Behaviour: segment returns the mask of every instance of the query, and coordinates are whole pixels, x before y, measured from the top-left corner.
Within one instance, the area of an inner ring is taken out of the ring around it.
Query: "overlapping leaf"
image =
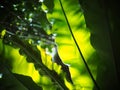
[[[62,11],[61,7],[59,3],[59,1],[55,0],[55,8],[53,14],[48,16],[50,19],[51,20],[56,19],[54,20],[55,22],[53,28],[53,33],[55,33],[57,34],[56,38],[56,42],[58,46],[58,52],[60,56],[64,63],[71,65],[69,66],[70,70],[73,81],[77,89],[86,88],[92,89],[93,85],[91,78],[88,73],[80,55],[73,40],[67,24],[65,18],[65,17]],[[90,33],[86,26],[83,14],[81,9],[80,8],[80,4],[79,6],[78,1],[71,0],[67,1],[62,0],[62,3],[66,14],[70,25],[72,29],[73,33],[78,44],[81,49],[81,50],[86,61],[89,60],[92,55],[94,51],[94,50],[90,43],[89,36],[90,38]],[[90,70],[94,71],[96,71],[96,67],[94,63],[90,66],[95,67],[93,68],[90,67]],[[94,72],[94,77],[96,73]],[[87,80],[85,83],[84,80]],[[83,76],[86,75],[85,77]],[[88,84],[85,84],[86,83]]]
[[[2,14],[7,16],[6,17],[1,15],[3,17],[0,22],[1,26],[2,27],[0,31],[1,31],[4,29],[6,29],[7,34],[6,32],[5,36],[3,35],[1,35],[2,38],[4,43],[16,48],[16,47],[18,48],[19,47],[20,48],[19,53],[23,55],[23,54],[26,55],[26,59],[27,61],[35,64],[36,69],[41,69],[44,74],[51,78],[52,81],[56,83],[58,89],[59,88],[67,90],[68,89],[64,83],[64,81],[62,77],[57,74],[54,70],[51,70],[46,66],[42,63],[41,55],[39,49],[35,47],[36,45],[36,43],[40,45],[41,43],[39,42],[43,42],[44,46],[44,48],[48,47],[49,48],[52,43],[53,42],[52,35],[47,35],[49,34],[47,30],[49,30],[51,29],[51,25],[48,20],[46,16],[46,14],[41,8],[41,2],[39,1],[35,2],[32,0],[28,2],[29,1],[22,1],[14,2],[13,0],[12,2],[6,1],[0,2],[0,11],[6,11]],[[44,2],[46,6],[52,10],[53,6],[50,7],[46,2]],[[6,12],[8,12],[8,16],[7,14]],[[50,45],[46,45],[46,44],[50,44]],[[8,6],[8,7],[6,6],[7,4]],[[8,21],[9,19],[9,23]],[[53,5],[53,2],[52,3]],[[9,7],[11,8],[8,8]]]

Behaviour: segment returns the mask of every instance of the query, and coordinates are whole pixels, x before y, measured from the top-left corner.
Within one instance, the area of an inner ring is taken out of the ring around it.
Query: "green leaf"
[[[60,6],[59,0],[55,0],[55,6],[54,11],[52,15],[48,15],[48,17],[55,19],[55,22],[52,29],[54,33],[58,34],[57,35],[55,40],[57,44],[58,48],[58,52],[59,56],[64,63],[70,65],[69,68],[70,68],[70,72],[73,82],[75,86],[78,90],[80,89],[80,90],[84,88],[84,89],[88,89],[88,86],[90,90],[94,87],[94,85],[90,76],[89,75],[88,71],[86,69],[85,64],[84,64],[82,59],[71,35],[70,31],[68,27],[68,25],[65,19],[65,17]],[[86,61],[86,62],[88,61],[90,57],[95,51],[91,44],[90,43],[90,33],[88,29],[86,27],[85,21],[82,10],[80,7],[79,2],[76,0],[61,0],[66,14],[68,19],[68,21],[70,25],[75,38],[78,44],[78,45],[81,49],[81,51]],[[93,67],[96,66],[93,62]],[[93,76],[96,76],[96,74],[95,72]],[[87,63],[88,65],[89,67],[89,64]],[[90,69],[91,71],[91,66]],[[84,70],[84,74],[83,72]]]
[[[6,90],[10,89],[8,90],[17,90],[15,89],[20,90],[28,90],[27,87],[25,87],[20,81],[19,83],[19,79],[18,81],[11,72],[5,67],[3,65],[3,68],[1,64],[0,69],[0,73],[4,74],[3,75],[1,79],[0,77],[0,89],[4,90],[8,89]],[[2,71],[1,69],[2,67]],[[11,84],[11,82],[12,82],[12,83]]]
[[[91,35],[90,37],[90,41],[92,45],[96,50],[97,56],[98,54],[99,59],[95,59],[95,61],[99,62],[98,67],[97,75],[97,79],[96,80],[99,86],[102,90],[111,89],[115,89],[119,88],[119,83],[116,70],[116,63],[114,62],[118,62],[119,64],[118,57],[117,59],[113,58],[116,56],[114,51],[113,53],[113,51],[115,47],[111,46],[114,44],[110,41],[117,41],[110,36],[114,35],[115,34],[111,33],[113,29],[113,26],[112,26],[114,22],[111,23],[112,18],[115,18],[110,14],[114,14],[114,11],[116,11],[116,9],[114,9],[114,6],[118,8],[118,4],[117,6],[112,4],[117,2],[115,1],[116,2],[112,1],[112,2],[110,1],[106,2],[105,0],[101,1],[93,0],[79,0],[81,6],[83,10],[87,26],[90,30]],[[110,84],[108,81],[111,81]],[[107,81],[105,81],[106,79]],[[116,15],[115,16],[116,18]],[[119,51],[119,48],[118,49]],[[118,71],[119,73],[119,70]]]
[[[11,35],[11,38],[8,40],[11,42],[16,46],[22,49],[26,55],[28,57],[32,59],[32,63],[36,64],[37,62],[37,69],[39,67],[45,74],[46,75],[50,77],[52,81],[55,81],[53,82],[57,83],[58,87],[62,89],[68,90],[68,89],[65,84],[63,79],[54,71],[47,68],[47,66],[45,66],[42,62],[40,54],[40,51],[37,49],[33,47],[28,43],[26,41],[26,43],[21,40],[16,36],[15,35]]]
[[[52,13],[54,6],[54,0],[43,0],[43,3],[47,6],[49,14],[50,13]]]
[[[30,90],[44,90],[42,88],[35,83],[33,82],[35,81],[31,80],[33,79],[27,76],[17,74],[13,74],[17,79],[18,80],[26,87]]]
[[[52,59],[53,61],[54,62],[61,66],[61,69],[65,72],[65,76],[68,81],[73,84],[73,83],[69,69],[69,66],[64,64],[60,57],[59,57],[58,53],[57,46],[54,46],[55,50],[56,53]]]
[[[42,90],[42,88],[35,83],[34,82],[31,78],[31,77],[21,75],[15,74],[9,71],[10,70],[6,68],[4,64],[4,67],[2,64],[0,67],[1,68],[3,69],[0,69],[0,73],[2,74],[2,78],[0,78],[0,89],[3,90],[9,89],[10,90],[17,90],[15,89],[20,90]]]
[[[43,11],[42,11],[37,15],[34,16],[36,17],[32,18],[36,21],[40,21],[40,23],[43,29],[44,27],[44,30],[50,30],[51,29],[51,25],[48,20],[45,12]]]

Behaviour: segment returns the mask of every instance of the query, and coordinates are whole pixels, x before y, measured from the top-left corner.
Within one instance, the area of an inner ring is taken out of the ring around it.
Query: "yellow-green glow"
[[[75,90],[73,85],[66,80],[65,81],[66,86],[70,89],[68,90]]]
[[[75,43],[70,39],[72,38],[69,38],[62,40],[60,37],[57,42],[59,43],[62,42],[66,42],[66,44],[62,45],[60,45],[58,46],[59,54],[61,58],[63,61],[64,62],[70,64],[70,69],[71,75],[76,87],[76,90],[92,90],[93,86],[93,83],[90,76],[89,77],[89,73],[88,75],[83,74],[82,76],[81,74],[83,69],[84,71],[84,68],[87,73],[88,71],[86,69],[85,64],[84,64],[82,59],[79,53],[77,48],[76,47]],[[94,48],[91,46],[90,42],[89,38],[90,40],[90,33],[88,31],[82,30],[75,30],[74,33],[75,38],[79,46],[86,61],[87,63],[87,61],[91,55],[95,52]],[[96,71],[96,66],[91,66],[91,69]],[[94,71],[93,76],[96,77],[96,72],[95,73]],[[68,83],[66,83],[66,85],[72,88]],[[72,90],[71,88],[70,90]]]
[[[85,90],[83,89],[88,90],[92,90],[93,86],[93,83],[91,79],[90,78],[90,77],[83,75],[81,75],[81,76],[77,78],[74,82],[75,82],[76,88],[78,90]]]
[[[45,49],[43,49],[39,46],[36,47],[40,50],[41,54],[41,56],[43,64],[45,64],[50,70],[54,69],[59,75],[61,72],[61,66],[56,64],[57,63],[52,62],[52,56],[50,56],[50,55],[46,53]]]
[[[41,78],[42,82],[43,83],[47,85],[49,85],[51,82],[50,78],[46,76],[42,76]]]
[[[58,50],[60,57],[65,64],[69,64],[70,66],[70,71],[72,78],[73,81],[75,86],[75,90],[92,90],[93,88],[93,83],[90,76],[89,75],[88,71],[86,69],[85,65],[79,53],[75,43],[73,40],[71,35],[67,24],[66,23],[65,19],[63,15],[59,10],[59,5],[58,2],[55,6],[55,8],[56,12],[51,15],[48,15],[49,18],[59,18],[61,21],[56,22],[53,27],[53,32],[55,28],[56,29],[58,29],[53,33],[57,33],[56,40],[56,42],[58,46]],[[65,8],[65,5],[64,7],[66,11],[67,17],[72,30],[76,40],[86,61],[87,63],[87,61],[90,57],[95,51],[91,44],[90,43],[90,33],[86,28],[85,20],[83,14],[81,13],[75,14],[74,10],[70,10],[69,12],[69,8]],[[72,85],[66,81],[65,82],[66,84],[69,88],[69,90],[74,90],[74,87],[70,86]],[[96,66],[93,67],[92,65],[90,66],[89,64],[91,70],[96,71]],[[96,77],[96,72],[92,72],[93,76]],[[82,73],[82,71],[85,71],[85,73]],[[59,12],[56,11],[58,10]],[[56,6],[57,4],[58,6]],[[86,74],[87,71],[87,75]]]
[[[48,68],[52,70],[52,57],[45,52],[47,51],[39,46],[37,46],[37,47],[40,51],[43,64],[45,64]]]
[[[70,69],[71,74],[72,72],[71,76],[73,79],[78,77],[79,75],[80,77],[80,74],[78,70],[72,67],[69,67]]]
[[[77,52],[76,53],[76,48],[73,46],[68,46],[70,45],[66,46],[60,46],[59,49],[59,53],[61,57],[63,60],[67,60],[75,58],[75,54],[77,58],[79,56]],[[63,52],[64,52],[64,53],[63,54]]]
[[[1,38],[3,38],[6,33],[6,30],[4,30],[1,32],[0,33]]]
[[[25,75],[32,77],[32,78],[35,82],[39,82],[40,77],[38,71],[35,70],[34,65],[33,63],[29,63],[27,62],[25,57],[20,55],[18,51],[18,49],[12,49],[11,53],[10,51],[11,55],[11,56],[15,56],[13,58],[14,62],[13,60],[13,67],[12,72],[20,74]]]
[[[47,9],[46,4],[45,6],[43,2],[42,5],[42,9],[45,10]]]
[[[53,63],[53,68],[59,75],[61,72],[61,66],[56,64],[57,63]]]
[[[95,49],[91,46],[90,42],[89,38],[90,40],[90,33],[88,31],[82,30],[78,30],[80,31],[77,31],[73,34],[75,35],[75,39],[76,39],[79,46],[85,58],[88,59],[91,54],[93,54],[94,51],[95,53]]]
[[[69,64],[70,64],[70,70],[73,81],[75,85],[75,89],[78,90],[92,90],[93,88],[93,83],[90,76],[89,75],[88,71],[87,71],[84,63],[79,53],[75,43],[73,40],[68,27],[66,23],[64,22],[65,18],[62,17],[62,13],[59,17],[59,18],[64,21],[59,21],[59,25],[58,23],[53,26],[53,30],[57,28],[57,31],[54,32],[58,34],[59,35],[56,38],[56,42],[58,45],[58,50],[60,57],[64,63]],[[70,12],[66,10],[66,12],[68,19],[70,25],[76,40],[86,61],[87,63],[87,61],[90,57],[95,51],[95,50],[90,43],[90,33],[86,28],[85,20],[83,15],[80,13],[76,15],[71,10]],[[66,85],[68,86],[70,90],[74,90],[74,89],[66,80]],[[56,18],[58,18],[58,14],[61,14],[56,12],[52,14]],[[96,66],[93,67],[91,64],[90,69],[97,71],[96,70]],[[96,77],[96,73],[94,72],[92,72],[93,76]],[[87,75],[84,73],[81,72],[83,71],[87,72]],[[59,34],[62,34],[61,37]],[[58,8],[59,7],[55,8],[58,9]],[[50,14],[49,17],[51,17]],[[81,25],[81,27],[78,26]]]

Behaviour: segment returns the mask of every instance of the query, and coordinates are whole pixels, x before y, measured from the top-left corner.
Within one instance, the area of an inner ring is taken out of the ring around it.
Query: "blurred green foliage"
[[[94,84],[89,74],[81,57],[72,37],[67,24],[59,2],[58,0],[28,0],[30,1],[22,0],[12,0],[10,1],[6,0],[0,2],[0,38],[1,36],[0,43],[0,77],[1,75],[0,82],[0,89],[4,89],[17,90],[15,89],[26,90],[28,89],[33,90],[49,90],[63,90],[93,90]],[[95,79],[97,75],[97,63],[94,58],[98,58],[95,50],[90,43],[90,31],[86,26],[85,21],[82,10],[77,0],[62,0],[63,6],[65,10],[69,23],[71,27],[76,40],[89,67]],[[12,84],[9,82],[15,82]],[[55,59],[55,54],[57,56]]]

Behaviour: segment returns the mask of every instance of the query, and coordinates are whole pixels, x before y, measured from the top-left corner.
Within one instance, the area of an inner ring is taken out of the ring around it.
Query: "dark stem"
[[[64,15],[69,29],[75,43],[80,54],[83,61],[88,72],[90,76],[91,77],[94,84],[98,90],[100,90],[98,85],[93,76],[86,62],[84,57],[78,44],[73,33],[68,20],[66,14],[62,5],[62,4],[61,0],[59,0],[62,10]]]

